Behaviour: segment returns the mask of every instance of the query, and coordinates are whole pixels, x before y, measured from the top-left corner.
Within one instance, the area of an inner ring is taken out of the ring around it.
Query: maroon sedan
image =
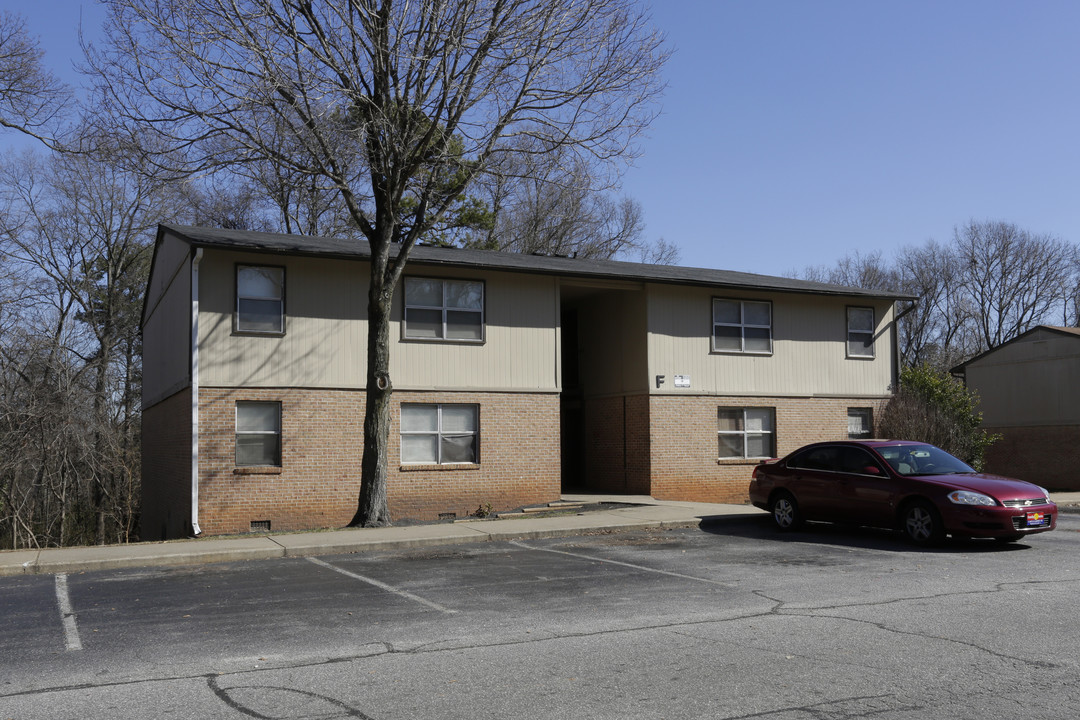
[[[900,530],[909,540],[925,546],[940,543],[948,533],[956,537],[991,537],[1007,543],[1031,534],[1055,529],[1057,508],[1043,488],[1024,481],[980,473],[948,453],[932,445],[917,442],[868,440],[818,443],[801,448],[782,459],[762,463],[755,468],[748,493],[753,504],[770,512],[779,530],[797,529],[806,520],[833,521]]]

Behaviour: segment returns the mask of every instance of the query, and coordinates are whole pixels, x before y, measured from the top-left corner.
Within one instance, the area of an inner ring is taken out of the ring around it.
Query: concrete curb
[[[551,516],[468,521],[455,523],[359,529],[353,528],[332,531],[220,539],[205,538],[159,543],[143,543],[127,545],[0,551],[0,576],[36,575],[145,567],[169,567],[290,557],[304,557],[519,539],[563,537],[599,532],[667,527],[697,527],[704,518],[732,518],[751,515],[765,515],[762,511],[747,505],[719,504],[656,500],[646,496],[608,496],[566,495],[563,499],[592,503],[625,503],[627,507]],[[1063,513],[1080,513],[1080,493],[1052,493]]]
[[[360,529],[356,528],[324,532],[223,539],[208,538],[158,543],[13,551],[0,552],[0,576],[35,575],[146,567],[169,567],[290,557],[304,557],[519,539],[562,537],[597,532],[665,527],[696,527],[704,518],[728,515],[761,514],[759,510],[742,506],[695,504],[683,505],[648,505],[539,518],[532,517],[445,524]]]

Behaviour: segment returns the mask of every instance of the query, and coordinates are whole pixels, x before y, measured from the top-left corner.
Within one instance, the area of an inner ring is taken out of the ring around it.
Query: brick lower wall
[[[1053,491],[1080,491],[1080,477],[1077,473],[1077,468],[1080,463],[1080,426],[1064,426],[1016,427],[985,428],[987,432],[1001,434],[1001,438],[988,449],[985,456],[984,468],[986,472],[1027,480]]]
[[[200,525],[205,535],[250,532],[252,522],[269,522],[271,530],[295,530],[345,526],[355,513],[359,489],[363,436],[364,392],[344,390],[202,388],[200,398]],[[405,392],[394,392],[388,461],[388,504],[393,522],[435,520],[443,513],[463,517],[488,504],[496,511],[555,500],[559,498],[559,397],[553,394]],[[402,402],[447,403],[475,403],[480,405],[480,464],[467,466],[404,466],[400,465],[399,416]],[[235,403],[240,400],[281,402],[282,408],[282,463],[280,468],[235,468]]]
[[[862,398],[809,398],[652,396],[650,400],[650,416],[651,495],[659,499],[741,503],[748,501],[748,486],[756,460],[718,460],[717,411],[719,407],[760,407],[775,408],[777,456],[783,456],[807,443],[848,438],[847,409],[851,407],[875,407],[875,417],[881,401]]]
[[[458,470],[451,467],[400,465],[399,410],[394,411],[391,431],[388,496],[393,519],[429,520],[448,513],[463,517],[490,503],[494,512],[559,500],[561,494],[560,451],[560,402],[558,394],[398,392],[393,395],[395,404],[410,402],[439,403],[475,403],[480,405],[480,464]]]
[[[188,536],[191,532],[190,518],[191,500],[191,390],[184,390],[144,410],[142,416],[142,496],[140,522],[140,540],[156,540]]]
[[[364,396],[360,391],[334,390],[203,388],[200,394],[200,526],[206,535],[250,532],[252,522],[269,522],[272,530],[294,530],[344,526],[355,513],[360,481]],[[394,395],[388,463],[388,502],[394,522],[436,520],[441,515],[464,517],[484,506],[499,511],[558,499],[561,492],[559,395],[547,394],[422,392],[397,391]],[[640,395],[588,399],[585,404],[585,448],[588,489],[653,496],[657,498],[718,502],[746,502],[748,482],[756,460],[717,460],[717,407],[775,407],[778,457],[807,443],[847,437],[847,407],[877,407],[880,401],[851,399],[654,396]],[[143,538],[180,537],[190,533],[190,395],[186,391],[144,411]],[[480,406],[480,464],[465,466],[400,465],[400,403],[474,403]],[[235,405],[238,400],[282,402],[282,467],[238,470],[235,465]],[[1045,443],[1046,429],[1038,429]]]
[[[593,491],[633,494],[649,494],[649,405],[647,395],[631,395],[590,398],[585,400],[585,485]]]

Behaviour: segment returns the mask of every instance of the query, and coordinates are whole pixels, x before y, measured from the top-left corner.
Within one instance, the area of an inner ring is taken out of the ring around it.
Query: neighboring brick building
[[[1080,461],[1080,328],[1037,326],[1013,339],[954,368],[952,373],[963,378],[967,387],[979,396],[984,430],[1002,436],[985,452],[984,469],[989,472],[1027,480],[1053,490],[1080,490],[1080,478],[1076,471]]]
[[[650,494],[659,498],[743,502],[752,466],[762,457],[783,454],[808,442],[870,432],[874,410],[888,395],[896,373],[894,295],[745,273],[418,246],[395,296],[390,372],[394,388],[387,496],[393,520],[422,520],[466,515],[489,503],[496,511],[558,499],[564,489]],[[355,512],[363,439],[368,247],[361,241],[161,226],[144,307],[143,538],[342,526]]]

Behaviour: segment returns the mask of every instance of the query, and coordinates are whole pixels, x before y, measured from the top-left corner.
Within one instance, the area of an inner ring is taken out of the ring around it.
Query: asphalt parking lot
[[[821,525],[788,535],[776,534],[763,514],[703,522],[699,528],[599,531],[579,536],[172,568],[151,568],[0,578],[0,678],[0,718],[108,717],[437,718],[802,718],[1047,717],[1080,717],[1077,602],[1080,597],[1080,516],[1062,514],[1058,529],[1009,547],[974,540],[919,551],[880,531]]]

